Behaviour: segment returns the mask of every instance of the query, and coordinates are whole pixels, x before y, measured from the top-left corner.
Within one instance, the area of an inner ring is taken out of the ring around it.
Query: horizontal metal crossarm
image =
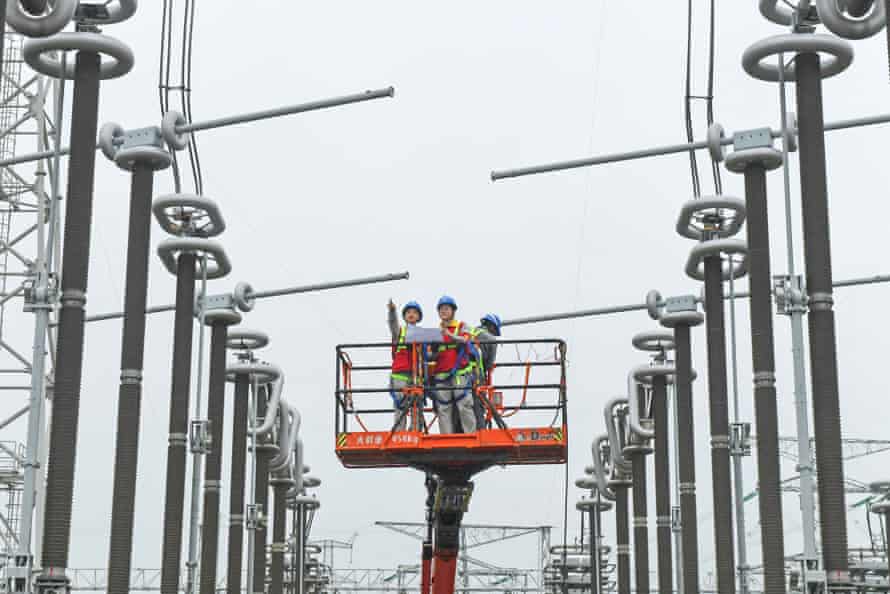
[[[638,311],[645,311],[648,307],[646,303],[629,304],[543,315],[506,319],[502,322],[502,326],[520,325],[595,316]],[[833,287],[846,287],[890,282],[890,275],[876,275],[866,277],[862,277],[833,281]],[[743,291],[734,293],[734,298],[746,298],[750,296],[749,292]],[[730,299],[731,295],[725,294],[724,300]]]
[[[707,149],[710,144],[706,141],[697,141],[689,143],[667,145],[650,148],[545,164],[520,168],[495,171],[491,171],[491,180],[496,181],[504,179],[606,164],[681,153],[697,150]],[[840,130],[864,126],[890,123],[890,114],[879,114],[879,115],[855,118],[826,123],[824,127],[826,131]],[[728,135],[719,142],[723,146],[729,145],[733,143],[732,135]],[[783,134],[782,130],[770,129],[771,138],[780,138]],[[789,134],[796,134],[796,128],[788,128]]]
[[[249,299],[258,299],[283,296],[341,288],[403,280],[408,279],[410,275],[408,271],[400,273],[393,273],[375,276],[352,279],[348,280],[291,287],[262,291],[248,291],[245,296]],[[86,317],[86,321],[90,322],[121,318],[124,316],[123,312],[110,312]],[[158,306],[152,306],[146,309],[147,314],[157,313],[175,310],[175,304],[167,304]]]
[[[176,134],[186,134],[192,132],[207,130],[296,114],[383,98],[390,98],[394,96],[394,87],[390,86],[382,89],[372,90],[349,95],[259,111],[198,122],[186,123],[174,127]],[[57,155],[67,155],[70,151],[70,147],[63,147],[58,150],[48,150],[18,156],[0,160],[0,167],[7,167],[13,165],[46,159]],[[96,149],[100,148],[97,141]]]

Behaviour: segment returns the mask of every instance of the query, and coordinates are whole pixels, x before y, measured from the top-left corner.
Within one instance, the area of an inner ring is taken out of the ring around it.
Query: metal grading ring
[[[725,131],[721,124],[714,122],[709,127],[707,131],[707,138],[708,150],[712,160],[718,163],[724,160],[726,153],[725,147],[722,142],[725,138]]]
[[[607,482],[608,487],[613,490],[617,487],[629,487],[632,485],[632,481],[630,478],[619,475],[620,476],[614,476],[608,479]]]
[[[593,479],[589,477],[583,477],[575,480],[575,486],[582,489],[594,489],[597,485]]]
[[[145,165],[154,171],[163,170],[170,166],[172,159],[170,153],[160,148],[153,146],[136,146],[122,148],[118,150],[114,158],[115,163],[122,169],[129,171],[133,171],[137,165]]]
[[[106,158],[113,162],[118,151],[117,140],[125,135],[125,130],[120,124],[113,122],[106,122],[100,127],[98,144],[101,151]]]
[[[856,18],[859,15],[845,14],[838,8],[837,0],[815,0],[818,16],[824,26],[834,34],[847,39],[863,39],[876,34],[886,25],[886,18],[885,3],[881,0],[874,0],[870,14]]]
[[[776,149],[771,147],[757,147],[735,151],[727,156],[725,165],[728,170],[735,173],[743,173],[750,165],[760,165],[767,171],[773,170],[781,166],[783,159],[782,153]]]
[[[794,9],[786,5],[779,0],[760,0],[759,5],[759,9],[762,15],[767,19],[776,24],[784,26],[789,26],[793,23]]]
[[[638,333],[632,337],[631,341],[634,348],[643,351],[657,352],[674,350],[674,338],[672,333],[665,331],[655,330],[653,331],[646,331]]]
[[[737,239],[715,239],[702,242],[691,248],[685,269],[686,274],[695,280],[704,281],[705,277],[704,270],[704,259],[710,256],[719,256],[724,253],[729,255],[738,254],[744,256],[739,260],[722,261],[722,280],[737,279],[747,273],[747,243]]]
[[[885,514],[890,513],[890,501],[881,501],[870,504],[870,512],[877,514]]]
[[[137,9],[137,0],[112,0],[103,4],[108,14],[107,18],[91,19],[82,19],[84,23],[88,24],[107,25],[120,23],[132,17],[135,13]]]
[[[676,367],[673,365],[666,365],[660,364],[658,365],[652,365],[642,366],[635,368],[633,376],[636,381],[642,383],[646,384],[650,383],[654,377],[666,377],[676,375]]]
[[[222,233],[226,227],[224,219],[218,206],[214,201],[206,197],[192,194],[179,193],[160,196],[153,203],[152,210],[160,226],[168,233],[174,235],[186,234],[196,237],[213,237]]]
[[[680,311],[663,314],[660,321],[662,325],[668,328],[673,328],[680,325],[696,326],[702,324],[704,317],[700,312],[694,311]]]
[[[593,511],[596,507],[596,501],[591,499],[584,498],[576,501],[576,510],[584,512]]]
[[[233,293],[233,300],[238,309],[244,312],[249,312],[255,307],[256,299],[251,296],[253,289],[249,283],[242,281],[236,284]]]
[[[281,374],[281,370],[276,365],[260,362],[234,362],[228,364],[226,370],[226,375],[227,381],[233,382],[236,375],[246,375],[261,384],[265,384],[273,382],[279,378]]]
[[[77,0],[55,0],[51,7],[48,3],[46,14],[36,16],[29,13],[23,8],[21,0],[8,0],[6,7],[6,23],[17,32],[30,38],[51,36],[63,30],[73,18],[78,4]]]
[[[266,347],[269,343],[269,336],[265,333],[261,331],[249,329],[235,329],[228,333],[226,344],[227,348],[231,350],[247,350],[251,351]]]
[[[190,133],[180,133],[176,131],[177,127],[187,124],[185,117],[179,112],[172,110],[165,113],[162,119],[161,126],[162,137],[171,149],[179,151],[184,149],[188,146],[190,139]]]
[[[317,499],[313,497],[306,495],[296,495],[291,498],[292,503],[299,505],[310,505],[317,501]]]
[[[645,455],[651,453],[653,450],[653,448],[647,445],[638,443],[633,443],[626,445],[623,449],[622,453],[624,456]]]
[[[75,79],[76,60],[67,60],[63,71],[61,60],[57,57],[51,56],[48,52],[61,51],[82,51],[108,56],[108,60],[101,60],[99,78],[105,80],[119,77],[128,73],[133,67],[134,57],[131,49],[122,42],[112,37],[102,34],[83,32],[76,33],[60,33],[51,37],[27,40],[23,46],[22,53],[25,62],[36,72],[56,78]]]
[[[869,490],[873,493],[890,493],[890,480],[882,480],[869,483]]]
[[[648,314],[652,320],[657,320],[660,318],[663,302],[661,294],[657,290],[653,289],[648,292],[645,299]]]
[[[224,277],[231,272],[231,264],[221,244],[215,241],[198,237],[185,237],[181,238],[169,238],[161,242],[156,250],[168,272],[175,275],[177,271],[177,255],[184,253],[197,253],[200,257],[196,262],[196,274],[200,275],[205,274],[203,256],[207,255],[206,274],[207,279],[216,279]]]
[[[228,326],[237,324],[241,322],[242,318],[241,314],[231,309],[221,308],[208,310],[204,314],[204,321],[205,325],[211,326],[217,323],[222,323]]]
[[[720,226],[713,231],[712,235],[720,238],[729,237],[737,234],[745,220],[746,212],[744,200],[729,196],[714,196],[690,200],[683,204],[676,225],[676,231],[683,237],[695,240],[702,240],[706,235],[706,229],[696,224],[697,220],[711,213],[707,211],[719,211]]]
[[[821,61],[821,77],[826,78],[838,74],[849,66],[853,58],[853,50],[850,44],[834,36],[818,34],[784,34],[766,38],[754,43],[743,52],[742,63],[743,68],[751,77],[770,82],[777,82],[779,78],[779,70],[777,65],[761,63],[764,59],[782,53],[806,53],[829,54],[829,59]],[[789,82],[797,79],[793,60],[784,70],[784,79]]]
[[[322,485],[321,479],[317,477],[311,476],[303,476],[303,483],[305,488],[316,488]]]

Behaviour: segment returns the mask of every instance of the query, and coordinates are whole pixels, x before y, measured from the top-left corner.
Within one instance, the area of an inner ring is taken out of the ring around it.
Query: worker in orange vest
[[[387,304],[388,310],[388,325],[393,343],[392,354],[392,362],[390,378],[390,394],[393,400],[394,412],[394,430],[401,431],[405,430],[408,415],[403,413],[405,407],[409,404],[402,390],[411,383],[413,370],[413,346],[406,343],[407,327],[416,325],[422,320],[423,314],[421,306],[415,301],[409,301],[402,308],[402,318],[406,324],[402,325],[398,322],[396,315],[396,306],[391,299]]]
[[[468,353],[469,329],[464,323],[455,319],[457,304],[453,298],[446,295],[439,299],[437,306],[444,341],[436,348],[434,370],[434,388],[433,392],[438,408],[438,419],[441,434],[455,433],[455,408],[459,418],[460,426],[463,433],[471,433],[476,431],[476,418],[471,387],[472,375],[475,369],[473,362]]]

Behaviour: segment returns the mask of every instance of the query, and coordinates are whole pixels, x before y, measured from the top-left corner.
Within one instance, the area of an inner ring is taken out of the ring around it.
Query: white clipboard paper
[[[443,335],[441,329],[435,328],[425,328],[418,326],[408,326],[406,331],[405,342],[410,343],[435,343],[443,341]]]

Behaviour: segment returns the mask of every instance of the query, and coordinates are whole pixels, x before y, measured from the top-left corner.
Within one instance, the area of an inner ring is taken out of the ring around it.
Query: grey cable
[[[749,274],[752,357],[754,380],[755,417],[757,430],[757,452],[760,520],[765,594],[783,594],[785,590],[783,525],[778,446],[778,432],[772,316],[769,232],[765,171],[762,165],[752,164],[744,171],[746,204]]]
[[[679,428],[677,437],[679,474],[680,502],[682,522],[682,569],[685,594],[698,594],[700,586],[699,577],[697,518],[697,506],[695,488],[695,466],[694,415],[692,395],[692,376],[690,326],[678,324],[674,330],[676,361],[676,404]]]
[[[244,524],[243,517],[245,512],[244,505],[249,397],[249,376],[238,374],[235,379],[235,385],[233,410],[230,501],[230,515],[227,574],[227,594],[241,594],[241,578]]]
[[[79,407],[83,360],[84,314],[88,275],[90,235],[95,167],[95,141],[97,130],[100,79],[99,74],[100,56],[95,53],[80,51],[76,57],[72,112],[71,149],[69,168],[63,254],[61,306],[58,325],[57,362],[55,369],[45,506],[42,566],[47,571],[64,571],[68,564]]]
[[[849,583],[849,570],[844,479],[841,443],[841,431],[834,313],[832,309],[832,278],[822,99],[822,91],[819,55],[804,52],[796,57],[799,150],[806,284],[809,300],[810,369],[813,398],[814,430],[818,483],[819,518],[832,520],[821,522],[822,549],[829,590],[835,584],[842,586]]]
[[[704,258],[705,288],[705,303],[707,346],[711,452],[715,553],[718,592],[725,594],[735,594],[735,567],[733,535],[732,487],[729,451],[729,413],[727,379],[725,321],[721,255],[715,255]]]
[[[658,570],[658,594],[673,594],[672,563],[671,504],[669,434],[670,421],[668,411],[666,378],[662,376],[654,376],[652,382],[652,407],[655,430],[654,447],[655,468],[654,475],[656,502],[657,562]]]
[[[211,447],[206,459],[204,489],[203,514],[200,557],[200,594],[215,594],[216,590],[219,534],[219,513],[225,400],[227,326],[225,322],[217,321],[212,324],[210,354],[210,367],[208,385],[208,418],[211,435]]]
[[[174,326],[173,362],[169,429],[170,437],[168,447],[164,519],[164,532],[162,549],[161,594],[179,594],[180,564],[183,535],[183,519],[188,431],[188,413],[190,394],[192,347],[193,339],[193,312],[195,300],[195,279],[196,257],[195,253],[184,253],[179,256],[177,267],[176,305]]]
[[[119,392],[114,470],[107,590],[110,594],[129,592],[135,504],[145,336],[147,289],[149,265],[153,171],[145,164],[137,164],[132,174],[126,272],[125,311],[122,334],[121,377]]]

